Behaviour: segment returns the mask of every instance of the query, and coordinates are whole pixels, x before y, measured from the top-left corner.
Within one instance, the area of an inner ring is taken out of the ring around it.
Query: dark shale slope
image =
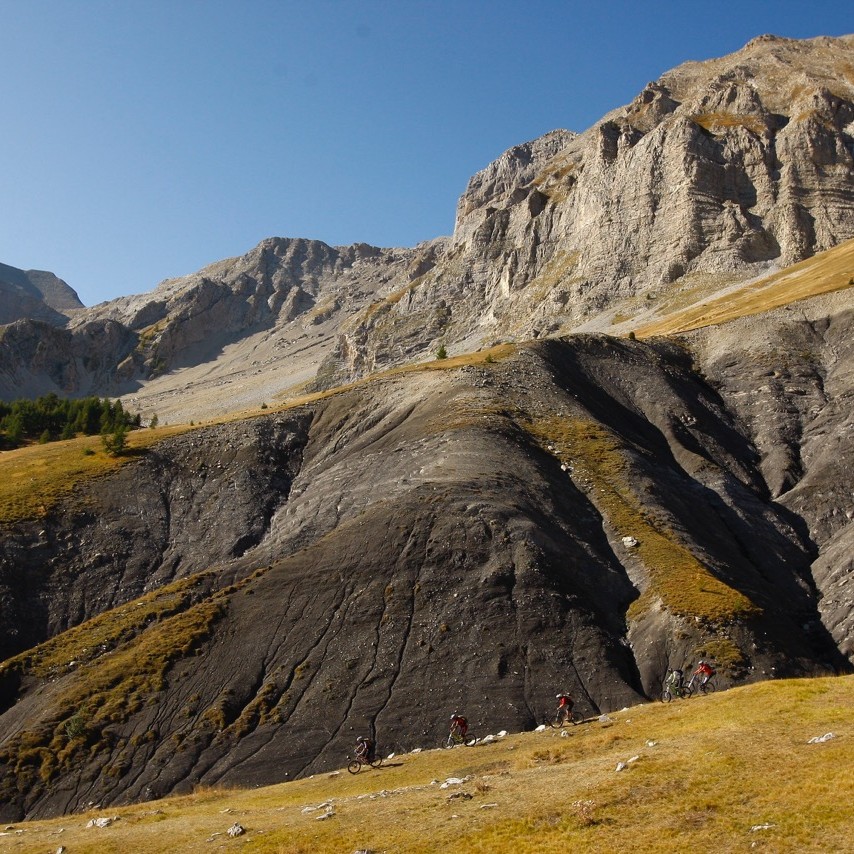
[[[294,409],[200,429],[162,441],[109,476],[80,485],[44,519],[6,524],[2,532],[0,579],[5,655],[19,654],[0,665],[0,820],[15,820],[187,791],[197,784],[261,784],[340,766],[357,733],[373,732],[384,750],[436,745],[453,710],[465,711],[477,731],[529,728],[541,718],[558,688],[570,689],[587,715],[656,695],[663,670],[705,656],[716,659],[724,685],[781,675],[832,672],[849,666],[824,622],[812,566],[832,559],[833,535],[814,535],[822,502],[781,501],[776,446],[733,403],[744,390],[717,351],[596,336],[575,336],[382,376]],[[828,418],[848,418],[840,399],[850,387],[850,375],[818,403]],[[831,346],[811,350],[811,364],[825,376]],[[790,476],[807,485],[813,457],[804,454]]]

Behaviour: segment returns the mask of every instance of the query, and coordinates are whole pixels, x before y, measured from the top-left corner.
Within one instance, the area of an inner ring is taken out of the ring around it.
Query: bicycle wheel
[[[668,703],[672,700],[672,696],[671,692],[669,688],[665,688],[662,692],[661,697],[661,702]]]
[[[704,694],[709,694],[714,693],[715,689],[715,684],[710,681],[700,685],[700,692]]]
[[[449,734],[446,740],[443,745],[444,748],[449,749],[455,747],[457,743],[455,739],[453,734]]]
[[[352,774],[356,774],[361,770],[362,764],[359,760],[353,760],[348,763],[347,770]]]
[[[370,766],[375,769],[380,767],[382,763],[382,757],[376,757],[369,762]]]
[[[583,719],[580,713],[577,709],[573,709],[570,716],[570,721],[573,726],[579,724]]]

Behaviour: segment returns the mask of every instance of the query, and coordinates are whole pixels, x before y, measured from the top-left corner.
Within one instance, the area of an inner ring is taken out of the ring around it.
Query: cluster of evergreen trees
[[[62,399],[52,393],[34,400],[20,399],[9,403],[0,401],[0,449],[10,449],[32,441],[44,442],[72,438],[80,433],[88,435],[123,433],[127,430],[140,426],[140,414],[132,415],[124,410],[120,401],[90,397],[72,400]]]

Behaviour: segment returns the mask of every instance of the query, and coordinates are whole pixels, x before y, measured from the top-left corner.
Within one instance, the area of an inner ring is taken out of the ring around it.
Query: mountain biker
[[[466,735],[468,727],[467,719],[463,716],[459,715],[455,712],[451,717],[450,730],[452,734],[456,728],[459,732],[460,736],[464,739]]]
[[[711,677],[715,675],[716,672],[710,664],[704,660],[700,660],[696,669],[691,676],[700,676],[701,680],[700,684],[703,685],[707,683]]]
[[[369,763],[375,759],[375,742],[370,738],[362,736],[357,736],[356,755],[361,762]]]
[[[667,678],[667,686],[669,687],[675,692],[682,691],[684,679],[684,674],[682,669],[677,668],[670,671]]]
[[[570,695],[566,693],[560,693],[555,697],[559,700],[558,704],[557,715],[562,716],[564,720],[571,720],[573,705],[574,707],[574,702]]]

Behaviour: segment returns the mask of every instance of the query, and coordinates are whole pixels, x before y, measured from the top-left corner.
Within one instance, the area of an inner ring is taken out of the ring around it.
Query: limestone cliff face
[[[704,281],[731,282],[746,279],[772,267],[787,266],[854,235],[854,81],[849,70],[854,59],[854,36],[796,41],[767,36],[754,40],[739,52],[717,60],[685,64],[649,84],[630,105],[611,113],[581,136],[559,131],[511,150],[473,178],[459,202],[454,235],[447,254],[435,268],[391,302],[351,320],[326,373],[348,378],[396,361],[399,352],[429,354],[442,342],[451,351],[472,349],[494,339],[535,337],[627,319],[664,292],[702,285]]]

